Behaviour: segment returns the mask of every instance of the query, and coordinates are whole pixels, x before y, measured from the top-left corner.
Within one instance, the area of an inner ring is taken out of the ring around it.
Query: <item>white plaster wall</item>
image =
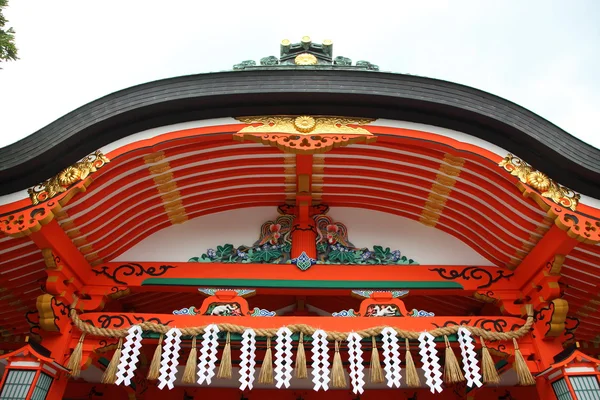
[[[256,207],[228,211],[208,215],[189,220],[184,223],[171,226],[149,236],[115,259],[115,261],[165,261],[180,262],[187,261],[191,258],[205,253],[208,248],[214,248],[218,245],[230,243],[237,247],[241,245],[251,245],[259,238],[261,225],[265,222],[277,218],[278,214],[276,207]]]
[[[350,241],[357,247],[371,247],[376,244],[400,250],[402,254],[424,265],[440,264],[451,265],[494,265],[461,241],[446,233],[405,218],[376,211],[353,208],[334,208],[328,213],[335,221],[344,223],[348,228]],[[261,223],[277,218],[277,210],[273,207],[254,208],[235,210],[205,216],[166,228],[148,237],[118,257],[114,261],[150,261],[183,262],[195,256],[199,256],[207,250],[229,242],[236,246],[252,244],[258,239]]]

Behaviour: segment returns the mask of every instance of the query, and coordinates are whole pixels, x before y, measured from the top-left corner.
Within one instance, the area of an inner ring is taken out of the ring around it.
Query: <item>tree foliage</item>
[[[0,62],[14,60],[18,59],[17,54],[17,49],[15,45],[14,39],[14,30],[10,28],[5,29],[5,26],[8,21],[7,21],[2,12],[3,8],[5,8],[8,4],[8,0],[0,0]]]

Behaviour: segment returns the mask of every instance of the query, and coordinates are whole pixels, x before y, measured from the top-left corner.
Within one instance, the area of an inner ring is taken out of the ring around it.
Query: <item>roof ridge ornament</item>
[[[280,54],[279,58],[272,56],[265,57],[260,59],[260,66],[253,60],[246,60],[233,66],[233,70],[259,69],[263,67],[314,67],[324,66],[333,67],[341,67],[373,71],[379,71],[379,67],[367,61],[361,60],[352,65],[352,60],[346,57],[340,56],[333,58],[333,42],[327,38],[321,43],[314,43],[309,36],[304,36],[299,43],[292,43],[287,39],[282,40],[280,46]]]

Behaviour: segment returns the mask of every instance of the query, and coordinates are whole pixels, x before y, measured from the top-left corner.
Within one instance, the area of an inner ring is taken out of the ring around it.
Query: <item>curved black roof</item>
[[[316,114],[397,119],[429,124],[461,131],[483,139],[514,153],[559,182],[583,194],[600,198],[600,150],[576,138],[539,116],[511,102],[479,90],[450,82],[410,75],[362,71],[326,66],[279,68],[266,68],[185,76],[151,82],[110,94],[75,110],[29,136],[0,150],[0,194],[7,194],[36,185],[104,145],[139,131],[163,125],[193,120],[230,116],[289,114]]]

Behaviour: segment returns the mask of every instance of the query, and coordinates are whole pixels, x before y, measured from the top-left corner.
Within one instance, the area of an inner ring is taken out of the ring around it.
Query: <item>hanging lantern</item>
[[[538,378],[543,377],[550,382],[555,397],[559,400],[573,400],[600,399],[600,360],[588,356],[574,348],[571,353],[559,361],[553,364],[546,370],[539,374]]]
[[[0,357],[0,362],[6,365],[0,386],[0,398],[45,399],[54,381],[61,373],[66,374],[69,370],[56,362],[49,356],[50,352],[42,346],[36,343],[31,342],[16,351],[6,354]]]

